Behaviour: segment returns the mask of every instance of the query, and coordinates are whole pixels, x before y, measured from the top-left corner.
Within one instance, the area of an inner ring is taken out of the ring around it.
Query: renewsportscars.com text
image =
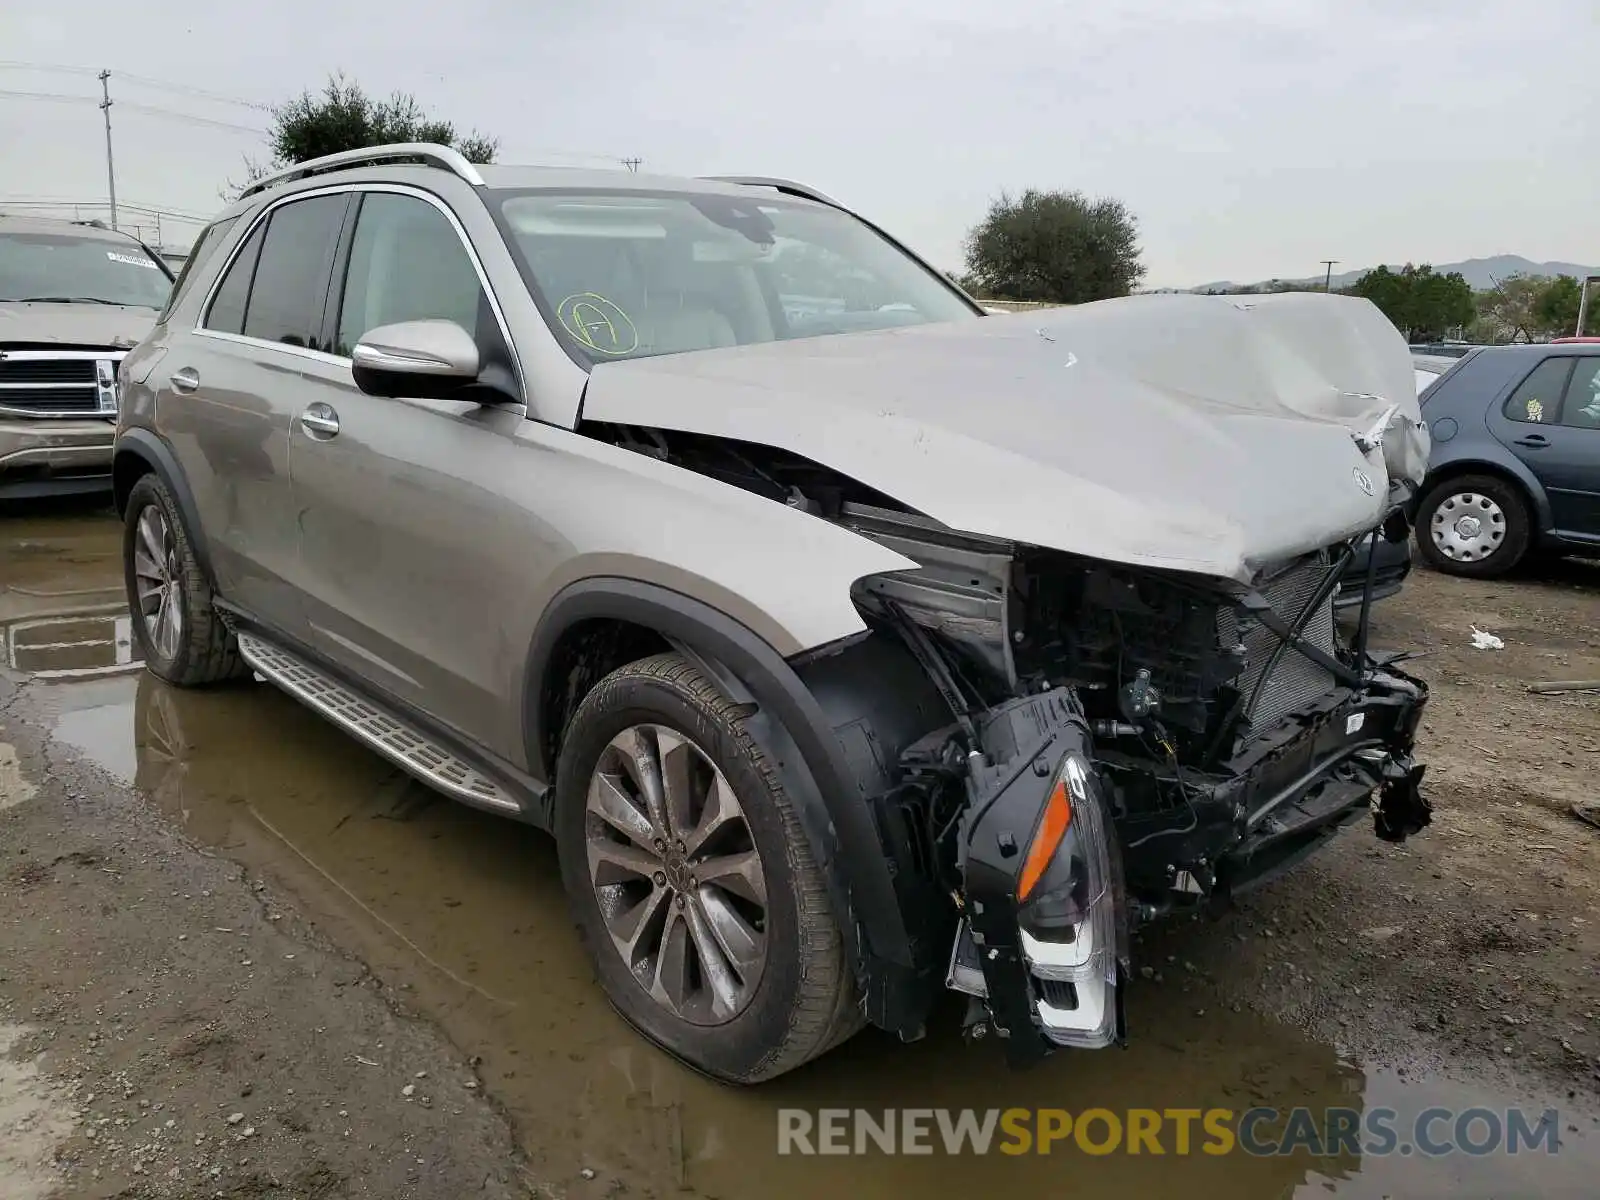
[[[1427,1108],[1406,1117],[1393,1108],[1253,1108],[1241,1112],[1220,1108],[1110,1109],[1018,1108],[1003,1109],[778,1109],[777,1153],[787,1155],[954,1155],[1078,1153],[1092,1155],[1224,1155],[1281,1156],[1294,1154],[1372,1156],[1420,1154],[1424,1156],[1559,1153],[1557,1110]]]

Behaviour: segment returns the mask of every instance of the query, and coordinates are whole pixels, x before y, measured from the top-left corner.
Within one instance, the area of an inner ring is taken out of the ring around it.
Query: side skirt
[[[259,633],[240,628],[235,632],[242,657],[255,672],[428,786],[472,807],[537,823],[543,806],[537,797],[521,797],[520,791],[428,732],[418,724],[381,705],[307,659],[271,641]]]

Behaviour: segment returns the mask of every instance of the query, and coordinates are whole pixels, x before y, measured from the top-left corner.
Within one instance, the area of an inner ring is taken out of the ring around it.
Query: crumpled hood
[[[1429,456],[1407,346],[1389,321],[1366,300],[1311,294],[1244,297],[1155,295],[958,322],[604,363],[594,368],[584,399],[584,418],[723,436],[784,449],[834,468],[958,530],[1125,563],[1191,571],[1248,583],[1262,567],[1370,529],[1391,506],[1390,479],[1420,483]],[[1397,409],[1380,449],[1363,455],[1351,433],[1367,431],[1391,407]]]
[[[146,307],[91,304],[33,303],[0,302],[0,350],[9,344],[25,343],[93,348],[131,348],[146,336],[154,326],[158,312]]]

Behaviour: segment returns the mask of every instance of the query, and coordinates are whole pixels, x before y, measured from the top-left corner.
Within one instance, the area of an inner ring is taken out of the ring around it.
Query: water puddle
[[[1402,1124],[1428,1105],[1546,1108],[1550,1100],[1440,1082],[1421,1084],[1341,1059],[1334,1047],[1250,1014],[1196,1010],[1194,997],[1173,988],[1134,988],[1128,1000],[1136,1038],[1126,1051],[1059,1055],[1035,1071],[1011,1072],[992,1043],[962,1044],[949,1013],[927,1040],[907,1046],[870,1031],[800,1071],[754,1091],[725,1088],[687,1071],[635,1035],[603,1001],[569,923],[551,842],[536,832],[436,797],[264,684],[197,693],[173,690],[144,673],[110,678],[55,678],[37,685],[62,737],[141,790],[184,831],[294,894],[308,914],[443,1025],[464,1054],[482,1056],[485,1087],[514,1117],[538,1175],[577,1195],[687,1192],[714,1197],[991,1194],[1279,1197],[1299,1195],[1585,1194],[1600,1157],[1593,1141],[1563,1130],[1562,1152],[1518,1157],[1194,1154],[1118,1152],[1096,1156],[1064,1142],[1053,1154],[923,1155],[780,1156],[779,1109],[960,1109],[1148,1109],[1394,1107]]]

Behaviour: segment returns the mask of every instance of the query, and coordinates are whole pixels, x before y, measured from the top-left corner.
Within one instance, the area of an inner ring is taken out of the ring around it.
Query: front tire
[[[851,973],[823,878],[777,769],[745,725],[748,715],[682,655],[668,653],[631,663],[607,675],[585,698],[566,728],[558,764],[555,827],[562,877],[578,928],[609,1000],[634,1028],[695,1068],[725,1081],[754,1084],[795,1068],[855,1032],[862,1024]]]
[[[245,673],[236,643],[213,604],[213,594],[171,492],[156,474],[146,474],[134,484],[126,504],[123,552],[126,588],[135,638],[148,668],[158,677],[174,685],[188,687],[221,682]]]
[[[1419,551],[1427,565],[1443,573],[1476,578],[1500,577],[1513,569],[1527,553],[1532,531],[1528,505],[1517,487],[1499,478],[1485,475],[1465,475],[1444,480],[1429,491],[1420,503],[1415,526]]]

